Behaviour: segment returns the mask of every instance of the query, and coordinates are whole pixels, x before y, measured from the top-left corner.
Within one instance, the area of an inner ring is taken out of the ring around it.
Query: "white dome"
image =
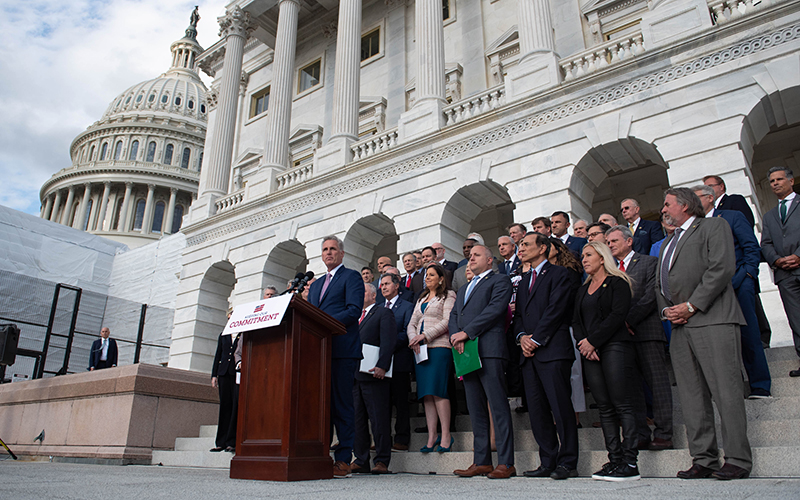
[[[140,83],[129,88],[112,101],[101,119],[102,122],[123,115],[148,113],[178,115],[185,118],[193,118],[203,122],[207,122],[206,87],[196,76],[192,78],[173,70],[157,78]]]

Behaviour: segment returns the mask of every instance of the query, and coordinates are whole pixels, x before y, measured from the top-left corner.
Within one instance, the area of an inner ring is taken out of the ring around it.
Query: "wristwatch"
[[[688,312],[692,314],[695,313],[696,310],[695,309],[690,302],[687,301],[686,303]]]

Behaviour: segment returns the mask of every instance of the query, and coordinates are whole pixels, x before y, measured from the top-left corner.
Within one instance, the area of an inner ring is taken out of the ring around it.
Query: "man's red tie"
[[[624,260],[620,260],[619,265],[619,267],[620,271],[624,272],[626,271],[624,263]]]
[[[410,289],[411,280],[411,276],[410,272],[407,276],[406,287]]]
[[[532,291],[533,286],[536,280],[536,273],[535,269],[531,269],[531,274],[529,286],[529,293],[533,292]]]
[[[362,309],[362,314],[359,320],[359,325],[362,322],[366,314],[366,309],[364,309],[363,311]]]

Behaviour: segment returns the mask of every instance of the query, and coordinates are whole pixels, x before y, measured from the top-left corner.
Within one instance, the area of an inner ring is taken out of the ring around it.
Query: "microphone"
[[[299,284],[298,288],[297,293],[302,293],[304,289],[310,280],[314,278],[314,274],[313,271],[307,271],[302,279]]]
[[[282,293],[281,295],[288,293],[289,293],[295,290],[300,282],[304,277],[305,276],[302,272],[298,272],[295,277],[292,281],[289,288],[283,292]]]

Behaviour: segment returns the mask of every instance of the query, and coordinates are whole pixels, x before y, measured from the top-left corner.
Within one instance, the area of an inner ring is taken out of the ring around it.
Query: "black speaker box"
[[[20,329],[14,324],[0,324],[0,365],[14,365],[16,354],[20,333]]]

